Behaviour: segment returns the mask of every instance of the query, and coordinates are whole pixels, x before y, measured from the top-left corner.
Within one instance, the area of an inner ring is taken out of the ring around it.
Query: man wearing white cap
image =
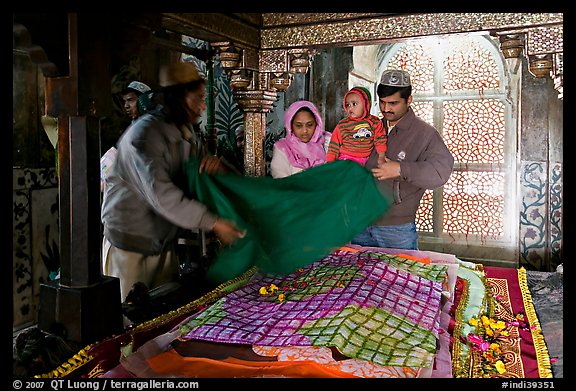
[[[364,231],[357,235],[351,242],[364,246],[407,249],[418,249],[418,236],[415,223],[417,210],[424,192],[444,185],[449,179],[453,169],[454,159],[437,130],[416,115],[410,106],[412,102],[412,89],[410,76],[405,70],[385,70],[382,75],[377,90],[379,105],[383,117],[382,121],[387,133],[387,148],[385,162],[378,164],[378,155],[373,152],[365,166],[371,170],[382,193],[393,197],[393,203],[386,212]]]
[[[162,104],[140,116],[124,133],[119,140],[117,157],[108,178],[109,185],[105,189],[101,215],[104,228],[102,260],[103,274],[118,277],[120,281],[121,297],[123,302],[135,282],[141,282],[149,289],[178,279],[178,258],[175,253],[176,239],[180,229],[212,231],[224,245],[230,245],[245,234],[232,222],[218,216],[197,200],[189,197],[184,163],[192,156],[200,161],[200,170],[210,174],[233,170],[226,163],[216,156],[209,155],[194,127],[206,108],[206,81],[199,74],[194,64],[187,62],[180,62],[160,68],[159,81],[161,88],[158,92]]]

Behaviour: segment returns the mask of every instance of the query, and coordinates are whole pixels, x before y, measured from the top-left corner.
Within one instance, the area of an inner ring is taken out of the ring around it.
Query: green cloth
[[[313,167],[294,175],[283,178],[261,177],[249,177],[232,174],[209,175],[205,173],[198,174],[198,161],[190,160],[186,167],[191,195],[220,217],[235,221],[239,228],[246,231],[246,235],[232,246],[222,247],[207,273],[207,278],[216,284],[228,281],[255,266],[265,273],[287,274],[321,259],[331,252],[346,244],[357,234],[362,231],[388,209],[391,198],[382,196],[371,173],[361,165],[347,160],[341,160]]]

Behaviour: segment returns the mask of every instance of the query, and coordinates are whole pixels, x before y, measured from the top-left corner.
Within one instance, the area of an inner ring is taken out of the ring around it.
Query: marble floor
[[[532,295],[532,300],[540,322],[548,349],[551,360],[553,376],[556,378],[563,378],[563,312],[564,303],[563,298],[563,273],[561,268],[557,271],[552,273],[531,271],[527,271],[527,280],[529,289]]]

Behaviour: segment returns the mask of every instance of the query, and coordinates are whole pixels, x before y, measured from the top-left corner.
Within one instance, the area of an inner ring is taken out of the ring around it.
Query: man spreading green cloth
[[[216,175],[198,174],[198,161],[190,160],[186,165],[190,191],[193,196],[221,217],[235,221],[239,228],[246,231],[246,235],[232,246],[222,248],[207,272],[207,278],[215,283],[221,283],[236,277],[254,266],[267,273],[288,274],[299,268],[319,260],[331,252],[344,245],[386,211],[391,203],[391,198],[383,196],[378,189],[371,173],[362,166],[352,161],[342,160],[313,167],[286,178],[248,177],[231,174]]]

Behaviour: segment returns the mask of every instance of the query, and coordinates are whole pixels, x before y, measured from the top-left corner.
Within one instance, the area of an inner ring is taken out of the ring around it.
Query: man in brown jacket
[[[377,164],[377,155],[373,153],[366,164],[366,168],[370,169],[378,182],[378,186],[382,193],[389,196],[393,194],[393,205],[371,225],[353,239],[351,243],[366,246],[407,249],[418,249],[418,236],[415,223],[416,213],[423,195],[426,189],[434,189],[444,185],[449,179],[453,169],[454,159],[437,130],[432,126],[416,116],[411,106],[412,100],[412,89],[409,74],[402,70],[388,70],[383,73],[377,89],[380,109],[383,115],[383,122],[388,138],[386,158],[382,164]]]

